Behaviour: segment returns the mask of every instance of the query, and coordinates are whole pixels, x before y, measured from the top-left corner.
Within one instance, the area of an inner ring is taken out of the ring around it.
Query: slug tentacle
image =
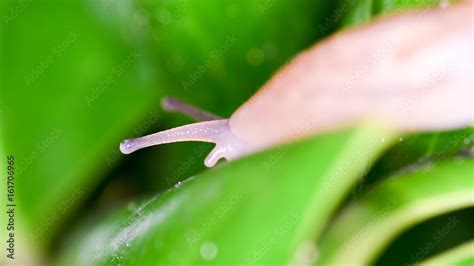
[[[301,53],[274,76],[249,100],[235,111],[229,119],[223,119],[172,98],[166,98],[162,103],[164,110],[181,112],[201,122],[180,127],[143,137],[122,142],[120,151],[127,153],[149,146],[178,141],[195,141],[214,142],[216,146],[205,159],[206,166],[211,167],[221,158],[231,160],[250,153],[313,135],[338,129],[367,120],[380,120],[402,132],[441,130],[471,126],[473,122],[471,109],[473,91],[472,82],[472,41],[473,31],[470,27],[474,0],[465,3],[421,12],[414,12],[381,18],[370,24],[340,32]]]
[[[198,108],[191,105],[178,100],[178,99],[171,97],[165,97],[161,103],[163,109],[169,112],[179,112],[184,114],[192,118],[196,121],[205,121],[218,120],[223,118]]]
[[[167,143],[189,141],[211,142],[216,144],[216,146],[207,157],[204,164],[208,167],[212,167],[222,158],[230,160],[240,157],[252,151],[249,147],[235,136],[231,131],[229,126],[228,119],[220,119],[222,120],[217,120],[201,122],[191,124],[167,130],[138,138],[125,140],[120,145],[120,149],[122,153],[129,154],[135,151],[143,148]]]

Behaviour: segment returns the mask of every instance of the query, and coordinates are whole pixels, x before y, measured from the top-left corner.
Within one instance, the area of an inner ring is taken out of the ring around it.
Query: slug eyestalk
[[[203,120],[205,121],[178,127],[141,137],[122,141],[120,145],[120,151],[124,154],[129,154],[140,149],[156,145],[177,142],[194,141],[215,143],[216,145],[206,158],[204,163],[208,167],[212,167],[222,158],[229,160],[235,159],[247,153],[246,145],[236,138],[232,133],[229,126],[229,119],[216,119],[219,117],[184,103],[172,98],[165,98],[162,103],[165,110],[172,111],[177,111],[185,114],[197,120]]]

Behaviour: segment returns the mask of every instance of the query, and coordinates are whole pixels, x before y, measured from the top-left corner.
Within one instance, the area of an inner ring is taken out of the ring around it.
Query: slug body
[[[148,146],[179,141],[198,141],[215,142],[216,146],[205,161],[206,166],[211,167],[221,158],[229,160],[276,145],[329,130],[334,130],[364,120],[378,120],[401,131],[418,131],[448,129],[469,126],[474,122],[472,110],[473,97],[472,40],[474,34],[472,25],[473,1],[427,11],[409,13],[383,18],[365,26],[338,33],[301,53],[275,75],[228,119],[223,119],[172,99],[164,102],[165,109],[182,112],[202,121],[143,137],[122,142],[120,151],[127,153]]]

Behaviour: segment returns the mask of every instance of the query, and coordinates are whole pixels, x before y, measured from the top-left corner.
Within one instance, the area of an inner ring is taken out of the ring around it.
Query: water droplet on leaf
[[[212,242],[206,242],[201,245],[200,252],[202,258],[209,261],[210,260],[212,260],[217,256],[218,252],[218,248],[216,244]]]

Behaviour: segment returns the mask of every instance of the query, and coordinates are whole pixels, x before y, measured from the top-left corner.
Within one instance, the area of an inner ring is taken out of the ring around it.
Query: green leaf
[[[165,92],[223,117],[228,117],[242,104],[283,65],[296,54],[330,32],[334,27],[324,25],[335,3],[331,1],[291,0],[227,0],[223,1],[209,0],[190,1],[186,0],[167,1],[163,0],[147,0],[103,1],[89,0],[93,9],[101,20],[113,30],[119,32],[139,49],[148,51],[156,67],[155,74]],[[210,149],[209,145],[190,143],[183,143],[147,150],[130,156],[135,167],[146,170],[135,177],[136,171],[131,172],[129,178],[145,183],[141,186],[152,192],[166,188],[187,177],[205,169],[202,161]],[[191,122],[177,115],[167,114],[164,120],[160,120],[160,129],[165,129]]]
[[[416,265],[425,266],[452,265],[461,266],[469,266],[474,265],[474,240],[469,242],[465,243],[458,246],[442,253],[433,257],[423,261]]]
[[[270,263],[282,265],[294,260],[309,260],[313,251],[312,239],[318,236],[332,213],[371,162],[391,143],[391,135],[371,127],[365,127],[328,134],[246,158],[213,169],[141,204],[131,204],[139,208],[123,209],[97,224],[85,224],[66,244],[67,248],[59,263],[73,262],[77,264],[102,265],[121,263],[141,265],[156,264],[184,264],[188,265],[209,262],[217,265],[246,263],[251,265]]]
[[[360,189],[364,189],[367,185],[380,180],[391,175],[413,170],[428,165],[436,164],[441,161],[459,155],[462,151],[470,149],[474,146],[474,130],[472,127],[461,129],[441,132],[415,133],[405,136],[399,138],[396,144],[389,149],[375,164],[369,173],[364,178],[359,186]]]
[[[315,30],[327,17],[334,5],[331,1],[289,0],[272,1],[266,0],[228,0],[224,1],[208,0],[193,1],[183,0],[171,1],[155,0],[124,1],[131,4],[125,4],[121,1],[111,2],[106,7],[98,1],[91,1],[99,14],[112,26],[119,28],[124,35],[131,39],[141,38],[141,47],[151,50],[152,59],[157,63],[157,73],[167,92],[205,108],[222,116],[228,116],[246,100],[286,62],[297,53],[329,33],[329,28]]]
[[[438,0],[374,0],[373,13],[376,14],[390,13],[395,11],[397,12],[415,9],[422,10],[427,8],[436,7],[442,1]]]
[[[0,115],[2,146],[2,164],[7,153],[14,156],[16,170],[15,189],[16,217],[18,225],[15,233],[26,241],[22,244],[44,248],[58,231],[62,222],[101,180],[103,175],[119,160],[118,144],[128,130],[134,127],[141,118],[147,116],[160,93],[146,54],[131,47],[117,34],[109,31],[95,20],[88,6],[81,1],[9,1],[1,1],[1,16],[8,21],[1,24],[1,66]],[[18,252],[20,256],[29,256],[26,252]],[[2,188],[2,200],[6,197]]]
[[[455,159],[448,162],[444,162],[409,173],[393,177],[381,183],[345,208],[337,219],[329,228],[327,234],[320,244],[320,257],[317,265],[332,265],[352,263],[359,265],[365,265],[373,261],[394,238],[403,231],[417,223],[438,215],[474,205],[472,174],[474,169],[474,159]]]
[[[421,10],[434,7],[440,3],[440,0],[340,0],[336,9],[336,14],[344,13],[344,15],[339,22],[339,26],[342,28],[357,26],[371,21],[376,16],[387,13],[392,13],[416,9],[417,10]]]
[[[342,10],[345,14],[341,20],[339,26],[343,28],[355,26],[368,22],[372,19],[372,14],[373,0],[363,0],[359,1],[355,0],[342,0],[339,4],[338,10]]]

